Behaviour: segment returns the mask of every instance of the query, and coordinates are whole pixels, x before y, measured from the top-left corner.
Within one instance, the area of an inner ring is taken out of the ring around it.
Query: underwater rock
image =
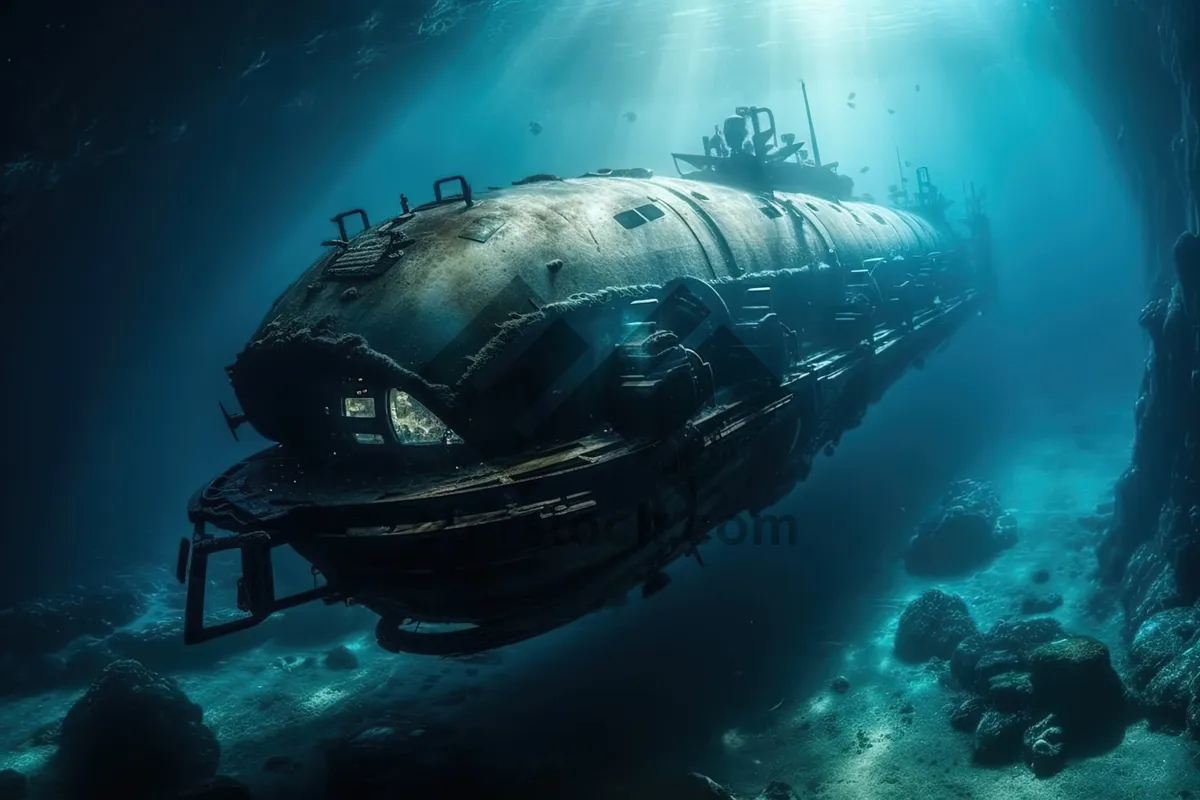
[[[963,687],[972,689],[983,694],[988,692],[990,684],[992,678],[1003,674],[1027,670],[1027,663],[1025,658],[1021,653],[1007,650],[985,650],[979,658],[971,675],[971,685]]]
[[[986,634],[977,634],[963,639],[956,648],[950,659],[950,673],[961,688],[982,692],[986,690],[988,679],[993,675],[1017,669],[1025,669],[1025,656],[1033,647],[1051,641],[1063,635],[1062,625],[1052,618],[1042,618],[998,621]]]
[[[907,546],[904,557],[907,570],[914,575],[931,576],[947,576],[965,573],[984,564],[1002,550],[1013,545],[1017,538],[1015,517],[1005,514],[991,484],[972,480],[960,480],[951,485],[942,500],[942,509],[936,518],[922,522]]]
[[[1200,310],[1188,282],[1200,267],[1200,240],[1190,233],[1178,238],[1173,252],[1177,281],[1168,298],[1152,300],[1143,311],[1141,321],[1152,342],[1135,411],[1136,433],[1131,463],[1116,483],[1114,517],[1097,550],[1101,579],[1109,585],[1119,585],[1126,618],[1126,635],[1133,639],[1147,619],[1167,609],[1190,605],[1200,599],[1200,448],[1195,445],[1200,437],[1200,345],[1195,333]]]
[[[122,660],[106,667],[84,696],[71,707],[61,725],[56,765],[73,798],[154,797],[161,793],[177,791],[212,777],[216,773],[221,749],[213,732],[203,724],[203,710],[186,696],[171,679],[155,674],[137,662]]]
[[[327,669],[339,671],[357,669],[359,665],[358,657],[346,645],[339,645],[326,653],[323,658],[323,664]]]
[[[992,710],[983,714],[976,728],[973,749],[974,757],[977,763],[988,765],[999,765],[1015,761],[1020,753],[1023,733],[1030,723],[1028,716],[1022,713],[1008,713]]]
[[[975,694],[950,712],[950,724],[956,731],[974,731],[974,753],[977,764],[1003,764],[1013,762],[1024,748],[1025,758],[1037,775],[1050,775],[1059,768],[1068,754],[1086,755],[1119,743],[1131,711],[1124,686],[1112,665],[1108,647],[1094,638],[1067,634],[1055,619],[1046,617],[1031,619],[1001,620],[988,631],[963,638],[950,659],[950,673],[959,686]],[[1042,721],[1029,727],[1036,718]]]
[[[1197,633],[1200,629],[1200,609],[1192,607],[1170,609],[1156,614],[1145,621],[1138,630],[1129,649],[1130,678],[1135,689],[1144,690],[1157,675],[1161,669],[1195,643]]]
[[[1028,728],[1023,735],[1023,751],[1026,762],[1037,777],[1047,777],[1060,771],[1065,764],[1065,737],[1056,717],[1052,713]]]
[[[1177,587],[1176,577],[1173,567],[1163,556],[1157,542],[1149,542],[1139,546],[1129,560],[1121,587],[1121,599],[1125,614],[1125,634],[1133,636],[1144,621],[1161,611],[1186,604]]]
[[[28,780],[26,776],[17,770],[9,769],[0,770],[0,800],[25,800],[28,795]]]
[[[107,638],[107,645],[117,657],[137,661],[151,669],[164,672],[184,672],[208,668],[220,661],[253,649],[270,640],[278,622],[274,615],[258,625],[241,632],[238,636],[225,636],[208,641],[201,647],[186,646],[183,642],[183,615],[172,615],[148,623],[135,629],[124,629]],[[207,624],[213,625],[246,617],[242,613],[227,609],[207,613]]]
[[[894,649],[898,658],[910,662],[921,662],[933,657],[949,659],[960,641],[976,632],[976,626],[962,597],[933,589],[925,592],[908,605],[900,617],[895,638]]]
[[[1031,615],[1051,613],[1063,604],[1063,597],[1055,592],[1041,595],[1028,595],[1022,599],[1020,610],[1022,614]]]
[[[1189,736],[1194,740],[1200,741],[1200,697],[1193,696],[1189,703],[1186,715],[1186,730]]]
[[[982,657],[988,652],[989,643],[985,634],[974,634],[963,639],[956,647],[950,658],[949,667],[950,674],[959,687],[965,689],[972,690],[976,687],[975,670]]]
[[[1185,726],[1189,704],[1196,695],[1200,676],[1200,644],[1193,644],[1164,665],[1163,665],[1141,694],[1142,704],[1149,718],[1157,725],[1174,730],[1182,730]]]
[[[1123,727],[1126,717],[1125,689],[1113,667],[1107,646],[1092,637],[1072,636],[1038,646],[1028,655],[1035,707],[1053,712],[1072,737],[1092,736]]]
[[[830,687],[835,693],[844,694],[849,690],[851,683],[845,676],[839,676],[830,681]]]
[[[1005,649],[1023,653],[1038,645],[1052,641],[1066,634],[1060,623],[1053,618],[1044,617],[1033,619],[1000,620],[987,632],[987,637],[993,649]]]
[[[176,795],[177,800],[254,800],[254,796],[249,788],[235,779],[225,776],[216,776],[211,779],[191,787]]]
[[[952,728],[964,733],[970,733],[976,730],[982,717],[988,710],[988,703],[980,697],[971,697],[953,709],[949,716],[949,721]]]
[[[1030,674],[1025,672],[1008,672],[993,676],[989,679],[986,695],[988,700],[996,710],[1009,713],[1022,712],[1030,707],[1033,696],[1032,680]]]

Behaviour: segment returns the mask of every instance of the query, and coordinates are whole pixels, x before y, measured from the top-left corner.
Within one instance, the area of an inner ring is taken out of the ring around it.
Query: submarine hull
[[[181,548],[179,575],[190,582],[185,640],[194,643],[256,624],[275,611],[312,600],[362,604],[381,616],[376,639],[388,650],[445,655],[479,652],[542,634],[642,589],[648,595],[664,586],[663,568],[715,535],[737,541],[763,532],[734,519],[781,501],[905,371],[938,349],[987,299],[991,275],[976,242],[959,238],[940,220],[907,211],[796,194],[748,192],[698,181],[594,177],[521,186],[475,202],[465,181],[461,196],[440,200],[343,240],[282,296],[229,374],[252,426],[281,443],[239,463],[200,490],[188,506],[195,533]],[[202,613],[207,558],[230,548],[242,552],[239,601],[245,620],[208,627]],[[270,551],[288,545],[312,563],[324,582],[297,596],[275,597]],[[441,440],[413,443],[416,428]],[[799,532],[771,530],[767,536],[794,538]]]

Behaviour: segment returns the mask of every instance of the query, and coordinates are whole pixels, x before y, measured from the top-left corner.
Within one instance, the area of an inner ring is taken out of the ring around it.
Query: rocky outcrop
[[[894,643],[894,651],[899,659],[909,662],[919,662],[934,658],[948,659],[961,641],[977,631],[965,602],[960,597],[935,590],[928,590],[909,604],[900,617]]]
[[[1098,549],[1101,579],[1120,588],[1128,635],[1132,640],[1147,621],[1164,610],[1193,605],[1200,599],[1200,238],[1186,233],[1175,243],[1174,256],[1178,280],[1169,298],[1152,301],[1143,312],[1142,322],[1150,336],[1152,346],[1135,412],[1137,431],[1131,463],[1118,482],[1114,520]]]
[[[1038,777],[1047,777],[1059,771],[1065,764],[1064,732],[1056,716],[1050,714],[1024,731],[1022,742],[1025,761]]]
[[[117,661],[106,667],[84,696],[71,707],[61,725],[56,769],[70,797],[85,800],[92,798],[138,797],[153,798],[171,795],[214,777],[220,757],[220,748],[214,733],[203,724],[203,709],[189,700],[172,680],[153,673],[135,661]]]
[[[1112,664],[1108,646],[1093,638],[1085,636],[1068,636],[1040,645],[1031,651],[1028,657],[1031,689],[1029,707],[1040,713],[1052,713],[1056,719],[1056,726],[1062,728],[1072,742],[1100,738],[1111,741],[1115,732],[1122,729],[1128,720],[1124,687]]]
[[[28,796],[29,786],[26,776],[18,771],[10,769],[0,770],[0,800],[25,800]]]
[[[1129,666],[1130,678],[1134,688],[1140,691],[1145,689],[1165,666],[1193,645],[1200,630],[1200,608],[1186,607],[1167,610],[1154,615],[1141,625],[1129,649]]]
[[[1124,686],[1112,665],[1108,647],[1093,638],[1068,634],[1055,619],[1038,618],[999,622],[986,633],[975,633],[960,640],[950,659],[951,680],[967,694],[950,711],[949,722],[953,729],[973,735],[973,753],[976,763],[987,765],[1007,764],[1022,757],[1038,777],[1050,776],[1062,768],[1068,757],[1082,757],[1118,744],[1131,717]]]
[[[905,566],[911,574],[926,576],[947,576],[964,574],[985,564],[998,553],[1016,542],[1017,530],[1015,517],[1005,513],[991,484],[973,480],[960,480],[951,485],[942,500],[942,508],[934,518],[921,523],[908,545],[904,554]]]

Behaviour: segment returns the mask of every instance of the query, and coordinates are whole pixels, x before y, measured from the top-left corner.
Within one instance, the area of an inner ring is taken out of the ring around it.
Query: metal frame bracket
[[[263,532],[217,537],[205,532],[205,522],[196,521],[191,542],[186,537],[181,540],[177,565],[177,578],[188,585],[184,616],[184,641],[186,645],[196,644],[259,625],[273,613],[318,600],[327,600],[335,594],[332,587],[327,584],[280,598],[275,593],[272,554],[274,548],[288,543],[285,537]],[[205,606],[208,560],[213,554],[229,550],[241,550],[242,575],[238,581],[238,609],[250,615],[244,618],[211,625],[205,624]]]

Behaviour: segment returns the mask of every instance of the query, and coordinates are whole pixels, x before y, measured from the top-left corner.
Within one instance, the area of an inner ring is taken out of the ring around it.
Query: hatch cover
[[[474,220],[469,223],[459,237],[480,243],[485,243],[506,224],[507,220],[493,216],[491,217],[482,217]]]
[[[336,254],[323,273],[323,277],[335,279],[365,279],[377,277],[385,272],[403,256],[402,246],[412,244],[411,240],[407,241],[401,236],[379,235],[361,235],[353,240],[347,248]]]

